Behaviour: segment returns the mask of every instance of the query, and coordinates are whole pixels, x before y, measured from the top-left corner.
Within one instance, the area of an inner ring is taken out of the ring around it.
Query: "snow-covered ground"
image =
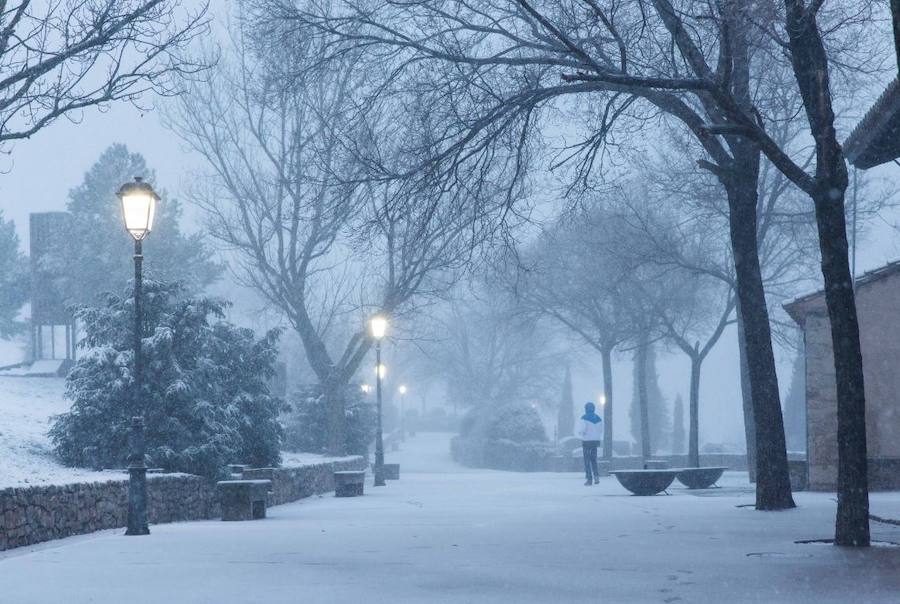
[[[64,398],[64,380],[60,378],[38,378],[0,377],[0,488],[41,484],[62,484],[74,482],[104,481],[123,478],[120,474],[108,472],[96,472],[63,466],[52,456],[52,447],[47,434],[52,416],[68,411],[69,403]]]
[[[228,523],[213,521],[153,526],[149,537],[123,537],[120,531],[108,531],[0,554],[0,603],[111,602],[202,604],[315,602],[406,603],[555,603],[608,602],[896,604],[900,599],[900,548],[843,549],[823,544],[796,544],[801,540],[827,538],[832,534],[835,506],[832,493],[798,493],[796,510],[766,514],[744,506],[754,499],[743,474],[727,474],[720,489],[695,494],[674,486],[668,496],[641,498],[628,495],[613,478],[602,479],[599,486],[584,487],[578,474],[523,474],[462,469],[448,460],[448,436],[420,433],[386,460],[402,463],[401,480],[376,489],[368,481],[366,497],[342,500],[327,496],[271,508],[265,521]],[[873,513],[900,518],[900,492],[874,495]],[[900,541],[900,527],[873,523],[876,539]]]
[[[47,435],[53,416],[67,411],[70,403],[64,399],[64,378],[29,378],[0,376],[0,489],[13,486],[24,486],[81,482],[101,482],[124,479],[121,472],[112,471],[98,472],[64,466],[53,456],[51,443]],[[282,452],[282,466],[297,466],[338,459],[313,454]],[[0,604],[4,603],[0,594]]]

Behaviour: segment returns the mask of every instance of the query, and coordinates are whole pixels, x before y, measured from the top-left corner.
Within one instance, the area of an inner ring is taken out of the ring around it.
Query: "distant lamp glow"
[[[143,240],[152,229],[155,216],[157,203],[160,199],[151,186],[140,177],[135,177],[134,182],[125,183],[118,191],[117,195],[121,202],[126,229],[136,241]]]
[[[374,341],[376,357],[375,369],[376,377],[376,405],[377,415],[375,443],[374,486],[385,486],[382,414],[382,382],[386,373],[386,367],[381,361],[381,344],[387,330],[388,324],[387,318],[381,315],[375,315],[369,319],[370,334]]]
[[[387,320],[384,316],[376,315],[370,319],[370,332],[372,337],[377,340],[383,339],[386,333],[388,324]]]
[[[598,401],[601,407],[605,406],[606,402],[606,396],[601,394],[598,398]]]
[[[406,394],[408,390],[406,385],[400,385],[398,389],[398,390],[401,395],[405,395]]]
[[[363,393],[367,394],[371,392],[371,386],[368,384],[361,384],[361,389]]]

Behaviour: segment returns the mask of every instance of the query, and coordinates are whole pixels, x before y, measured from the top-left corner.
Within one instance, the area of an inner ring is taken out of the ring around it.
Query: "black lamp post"
[[[143,320],[141,304],[142,292],[142,241],[151,231],[159,198],[151,186],[137,176],[134,181],[123,185],[117,193],[121,203],[126,229],[134,240],[134,335],[133,399],[136,414],[132,419],[128,458],[129,483],[127,525],[126,535],[149,535],[147,513],[147,498],[144,426],[142,392],[142,324]]]
[[[385,369],[381,362],[381,342],[387,331],[387,319],[382,316],[375,316],[370,321],[370,334],[375,341],[376,355],[376,406],[377,412],[376,439],[374,475],[374,486],[386,486],[383,469],[384,463],[383,433],[382,426],[382,381]]]

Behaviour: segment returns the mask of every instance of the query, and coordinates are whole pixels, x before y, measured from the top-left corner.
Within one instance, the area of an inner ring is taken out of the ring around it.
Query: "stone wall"
[[[16,487],[0,490],[0,551],[64,537],[125,526],[127,505],[127,477],[102,483],[80,483],[57,486]],[[151,524],[217,518],[220,514],[214,483],[202,477],[182,474],[149,474],[148,479],[148,515]],[[333,471],[366,468],[363,457],[351,457],[342,460],[298,467],[276,469],[271,506],[334,490]]]
[[[363,457],[356,456],[327,464],[331,470],[326,472],[321,471],[321,465],[279,468],[274,471],[273,492],[271,505],[278,505],[294,501],[317,494],[335,491],[333,471],[366,470],[367,464]]]

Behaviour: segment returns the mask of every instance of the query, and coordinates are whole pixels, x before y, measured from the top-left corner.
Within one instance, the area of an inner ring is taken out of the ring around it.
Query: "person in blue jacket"
[[[602,435],[602,419],[595,412],[595,404],[588,401],[585,405],[585,414],[580,418],[576,433],[582,441],[582,446],[586,479],[585,486],[599,483],[598,463],[597,459],[598,449]]]

